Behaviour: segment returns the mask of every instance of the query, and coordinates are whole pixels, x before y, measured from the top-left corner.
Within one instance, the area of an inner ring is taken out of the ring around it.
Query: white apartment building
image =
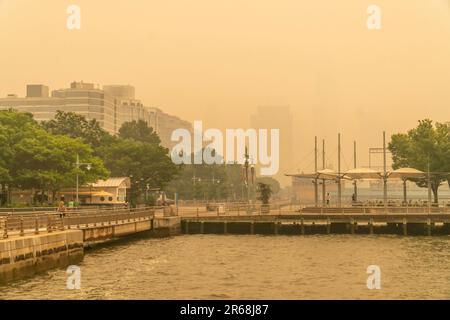
[[[53,119],[57,111],[73,112],[83,115],[89,120],[96,119],[102,128],[111,134],[116,134],[124,122],[143,120],[157,132],[160,137],[163,146],[170,148],[175,144],[170,141],[171,132],[178,128],[185,128],[193,132],[191,123],[165,113],[157,108],[144,106],[142,102],[136,99],[134,87],[127,85],[107,85],[102,88],[91,83],[73,82],[69,88],[54,90],[49,96],[49,88],[44,85],[27,85],[27,92],[25,97],[20,97],[14,94],[10,94],[5,98],[0,98],[0,109],[7,109],[11,108],[19,111],[31,113],[37,121],[47,121]]]

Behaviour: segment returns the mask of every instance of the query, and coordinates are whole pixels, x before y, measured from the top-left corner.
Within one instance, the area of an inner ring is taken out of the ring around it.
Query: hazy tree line
[[[168,185],[166,189],[169,195],[172,196],[177,192],[180,199],[187,200],[214,201],[246,201],[248,196],[255,201],[256,197],[256,189],[259,182],[263,182],[270,185],[275,194],[281,189],[278,181],[270,177],[255,177],[253,180],[249,179],[249,190],[247,193],[247,185],[244,178],[243,167],[241,164],[215,164],[211,165],[203,164],[191,164],[187,165],[181,165],[179,175],[172,181]]]
[[[17,112],[13,110],[2,110],[0,114],[0,184],[3,206],[7,199],[7,193],[14,188],[32,190],[34,195],[33,203],[43,203],[45,199],[54,198],[55,194],[63,188],[74,187],[78,171],[80,186],[111,176],[126,176],[131,178],[132,184],[131,202],[136,202],[139,195],[149,188],[163,188],[179,171],[168,155],[168,150],[160,145],[160,139],[144,121],[124,123],[115,137],[104,131],[96,120],[88,120],[80,115],[58,111],[53,120],[40,123],[34,120],[31,114]],[[75,164],[78,153],[80,162],[91,164],[90,170],[82,166],[77,169]]]
[[[69,112],[58,111],[53,120],[39,123],[33,119],[32,114],[19,112],[11,109],[0,111],[0,193],[1,205],[5,205],[12,189],[31,190],[33,194],[32,205],[57,201],[56,196],[57,192],[64,188],[74,188],[78,172],[80,186],[113,176],[118,177],[130,177],[132,186],[129,195],[131,203],[145,202],[152,203],[155,198],[146,196],[149,190],[159,189],[165,190],[171,198],[177,192],[180,199],[215,200],[237,200],[247,199],[247,188],[243,178],[242,166],[238,164],[216,165],[176,165],[171,161],[168,149],[163,147],[157,134],[143,121],[123,123],[117,135],[112,135],[105,131],[96,120],[87,120],[84,116]],[[275,194],[280,190],[279,184],[274,178],[256,178],[249,182],[252,192],[259,181],[270,185]],[[90,163],[90,171],[84,166],[76,167],[77,153],[81,163]]]

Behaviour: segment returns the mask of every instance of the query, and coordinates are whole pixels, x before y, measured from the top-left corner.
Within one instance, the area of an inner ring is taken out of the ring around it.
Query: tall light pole
[[[317,135],[315,138],[314,161],[315,161],[315,169],[314,167],[316,177],[314,180],[314,191],[315,203],[315,207],[318,207],[318,181],[317,177],[318,165],[318,146]]]
[[[338,182],[338,207],[342,207],[342,194],[341,175],[341,135],[339,132],[338,137],[338,178],[337,176]]]
[[[244,166],[245,168],[245,179],[247,190],[247,203],[250,203],[250,199],[249,178],[249,171],[248,173],[249,165],[249,159],[250,157],[248,153],[248,149],[246,145],[245,150],[245,156],[244,154],[245,160]]]
[[[356,202],[358,198],[358,192],[357,181],[355,178],[354,183],[354,201]],[[354,141],[354,167],[356,170],[357,166],[357,156],[356,141]]]
[[[386,146],[386,133],[387,132],[383,131],[383,195],[384,209],[386,213],[387,211],[388,203],[387,188],[387,165]]]
[[[430,156],[428,153],[427,166],[427,178],[428,196],[428,212],[431,213],[431,205],[432,197],[431,184],[431,180],[430,163]]]
[[[79,200],[79,170],[80,166],[85,165],[88,171],[89,169],[90,171],[92,164],[90,163],[80,163],[79,159],[79,155],[77,152],[76,157],[76,164],[75,162],[76,168],[76,203],[78,206]]]
[[[322,207],[325,207],[326,203],[326,184],[325,186],[326,180],[324,179],[322,179]],[[323,138],[322,143],[322,169],[325,170],[326,164],[325,155],[325,141]]]

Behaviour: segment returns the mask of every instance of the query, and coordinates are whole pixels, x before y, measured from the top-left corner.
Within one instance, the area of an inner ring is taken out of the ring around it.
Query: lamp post
[[[386,133],[387,132],[383,131],[383,195],[384,211],[387,212],[388,207],[388,203],[387,184],[387,165],[386,146]]]
[[[85,165],[87,170],[90,170],[92,165],[91,163],[80,163],[79,159],[79,155],[77,152],[76,157],[76,164],[75,162],[76,168],[76,203],[78,206],[79,200],[79,170],[80,166]]]
[[[432,195],[431,180],[430,163],[430,156],[428,153],[427,166],[427,179],[428,197],[428,213],[431,213],[431,207]]]

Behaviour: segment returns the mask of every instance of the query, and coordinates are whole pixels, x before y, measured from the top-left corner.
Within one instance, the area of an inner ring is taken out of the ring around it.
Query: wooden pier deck
[[[379,234],[420,235],[426,236],[437,235],[450,235],[450,211],[433,208],[428,212],[423,208],[412,210],[395,209],[384,212],[383,208],[368,209],[356,208],[315,208],[311,210],[285,212],[280,213],[272,210],[265,214],[250,214],[231,212],[224,213],[226,214],[185,216],[181,216],[181,231],[186,234],[204,233],[225,234],[287,234],[291,235],[324,234]]]

